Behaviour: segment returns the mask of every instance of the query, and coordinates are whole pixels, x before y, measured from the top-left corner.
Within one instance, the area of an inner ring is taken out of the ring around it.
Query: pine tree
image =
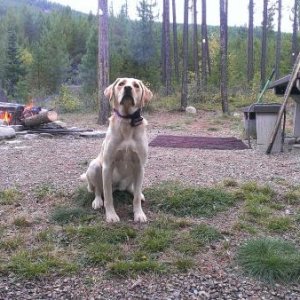
[[[82,62],[79,68],[81,76],[81,78],[83,86],[83,91],[89,94],[93,94],[97,89],[97,65],[98,43],[98,32],[96,27],[92,27],[87,43],[87,50],[86,54],[82,57]]]
[[[8,32],[7,56],[7,62],[5,66],[5,75],[4,75],[6,79],[5,86],[7,91],[7,95],[14,97],[16,96],[16,87],[18,82],[23,74],[21,61],[20,60],[19,51],[17,43],[17,38],[15,30],[11,29]]]

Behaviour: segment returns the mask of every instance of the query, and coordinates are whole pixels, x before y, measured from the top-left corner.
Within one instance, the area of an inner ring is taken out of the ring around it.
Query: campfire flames
[[[10,123],[12,119],[12,114],[6,111],[0,111],[0,121],[3,121],[0,123],[3,123],[5,125],[10,125]]]

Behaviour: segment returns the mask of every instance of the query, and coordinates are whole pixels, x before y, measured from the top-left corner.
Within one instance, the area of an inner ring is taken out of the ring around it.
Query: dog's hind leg
[[[96,187],[95,190],[95,198],[92,203],[92,204],[93,209],[101,209],[99,208],[103,207],[103,200],[101,194],[101,190],[98,190],[100,189]]]

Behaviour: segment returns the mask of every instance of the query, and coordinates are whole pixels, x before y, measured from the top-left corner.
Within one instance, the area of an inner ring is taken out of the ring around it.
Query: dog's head
[[[115,82],[106,88],[104,92],[105,96],[112,102],[113,108],[117,109],[121,113],[126,115],[134,113],[137,109],[141,108],[151,99],[153,95],[151,91],[139,80],[134,78],[118,78]]]

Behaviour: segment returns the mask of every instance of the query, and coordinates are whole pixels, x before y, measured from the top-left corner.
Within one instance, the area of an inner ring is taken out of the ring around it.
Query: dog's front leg
[[[118,216],[115,211],[113,202],[112,189],[112,182],[113,168],[113,164],[114,163],[110,162],[108,163],[104,163],[102,167],[103,183],[104,200],[104,204],[106,215],[106,221],[109,222],[119,222],[120,220]]]
[[[137,168],[136,169],[134,183],[134,196],[133,203],[134,221],[137,222],[146,222],[147,218],[144,212],[143,211],[141,204],[142,198],[142,186],[144,174],[144,167],[140,165],[135,167]]]

